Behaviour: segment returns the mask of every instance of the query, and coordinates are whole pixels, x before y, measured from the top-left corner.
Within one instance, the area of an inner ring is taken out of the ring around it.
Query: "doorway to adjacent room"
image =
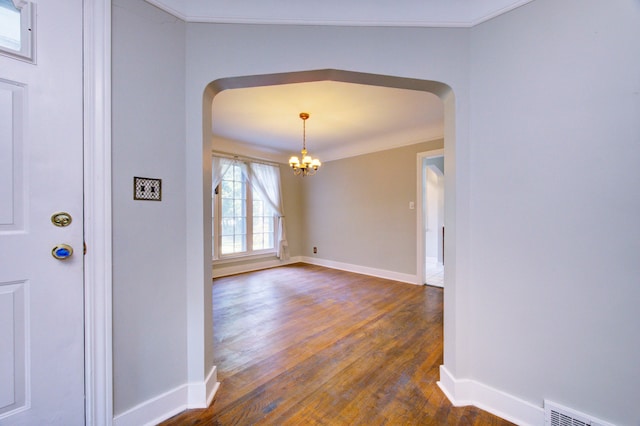
[[[420,259],[423,265],[422,283],[439,287],[444,287],[444,187],[445,171],[443,150],[418,154],[418,161],[421,197],[420,226],[421,247],[423,255]]]

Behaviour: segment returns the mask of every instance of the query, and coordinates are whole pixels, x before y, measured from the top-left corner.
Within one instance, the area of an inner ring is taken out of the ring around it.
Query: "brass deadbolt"
[[[72,218],[70,214],[65,212],[56,212],[58,213],[54,213],[51,217],[51,222],[56,226],[61,227],[65,227],[72,223]]]

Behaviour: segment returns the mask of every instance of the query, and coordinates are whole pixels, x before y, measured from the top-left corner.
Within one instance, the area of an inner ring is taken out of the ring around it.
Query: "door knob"
[[[73,248],[70,246],[66,244],[59,244],[54,247],[51,252],[53,257],[59,260],[63,260],[67,259],[72,256],[73,252]]]

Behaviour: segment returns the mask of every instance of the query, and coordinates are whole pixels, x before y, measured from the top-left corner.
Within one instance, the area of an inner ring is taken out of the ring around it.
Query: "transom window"
[[[228,164],[220,182],[213,193],[213,221],[212,225],[213,233],[213,249],[214,259],[218,259],[275,252],[275,232],[276,216],[273,210],[260,194],[249,182],[260,177],[253,175],[252,170],[245,162],[235,161],[231,164]]]

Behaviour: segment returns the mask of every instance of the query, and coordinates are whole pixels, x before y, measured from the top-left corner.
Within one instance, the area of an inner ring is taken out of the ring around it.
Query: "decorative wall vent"
[[[545,415],[545,426],[615,426],[611,424],[588,416],[588,415],[576,411],[547,400],[544,401]]]

